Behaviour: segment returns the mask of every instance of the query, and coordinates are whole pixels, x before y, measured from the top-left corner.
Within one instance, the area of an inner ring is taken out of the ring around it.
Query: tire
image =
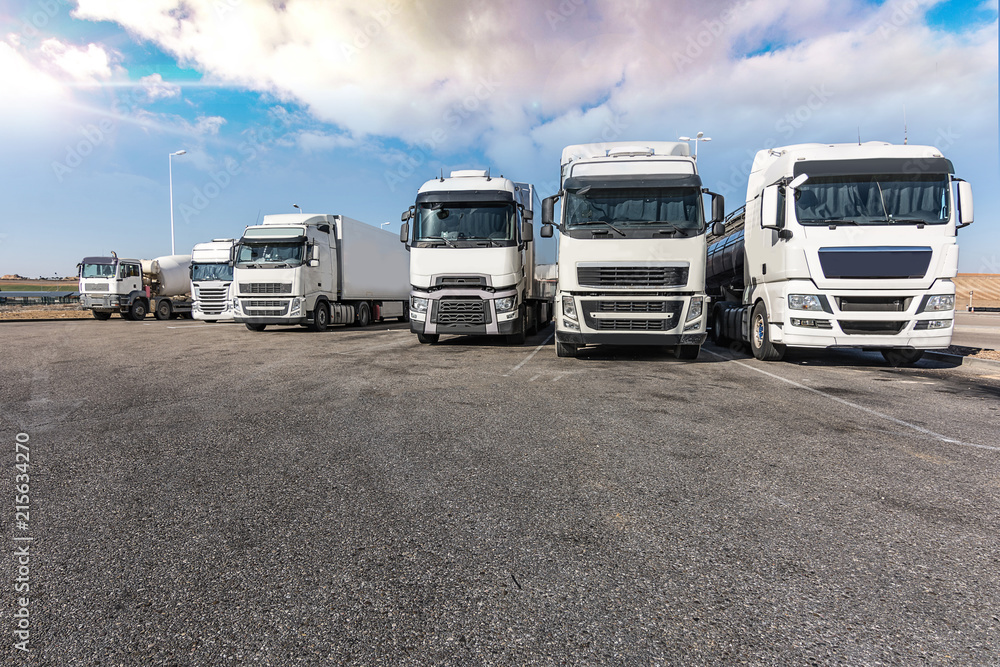
[[[923,357],[924,351],[911,349],[882,349],[881,353],[883,357],[889,365],[894,367],[911,366],[917,362]]]
[[[96,311],[92,311],[94,318],[101,321],[105,321],[110,319],[113,313],[109,312],[98,311],[94,310]]]
[[[267,324],[258,324],[246,323],[246,328],[251,331],[260,332],[265,330]]]
[[[526,329],[526,336],[533,336],[537,334],[539,330],[539,321],[538,317],[540,313],[538,306],[531,305],[525,308],[525,316],[530,319],[530,323]]]
[[[209,324],[213,324],[217,322],[217,320],[204,320],[205,322]]]
[[[772,344],[769,338],[768,327],[768,318],[766,308],[763,302],[759,302],[754,307],[751,319],[750,344],[753,355],[756,359],[764,361],[780,361],[783,357],[786,346]]]
[[[166,299],[162,299],[157,302],[155,312],[155,318],[162,321],[171,319],[173,312],[172,305],[170,301]]]
[[[367,302],[360,302],[357,308],[356,317],[356,325],[360,327],[368,327],[372,322],[372,315],[370,307]]]
[[[524,321],[522,317],[519,323],[520,330],[506,336],[506,341],[508,345],[515,346],[519,346],[524,344],[526,339],[526,333],[524,327]]]
[[[131,303],[128,313],[129,319],[136,321],[140,321],[144,319],[148,311],[148,307],[146,303],[143,299],[137,299]]]
[[[723,317],[722,308],[715,310],[712,321],[711,336],[713,343],[721,347],[728,346],[731,341],[729,338],[722,333],[723,329],[722,325]]]
[[[403,313],[398,319],[399,322],[405,323],[410,321],[409,312],[409,304],[404,304],[403,309]]]
[[[560,342],[557,338],[556,343],[556,349],[557,357],[566,358],[571,358],[576,357],[580,346],[573,344]]]
[[[418,341],[422,344],[436,344],[439,340],[439,334],[431,334],[417,333]]]
[[[698,358],[700,350],[700,345],[676,345],[674,351],[676,358],[683,360],[694,360]]]
[[[330,310],[329,305],[326,301],[321,301],[316,304],[313,314],[313,321],[311,329],[316,332],[323,332],[328,329],[330,322]]]

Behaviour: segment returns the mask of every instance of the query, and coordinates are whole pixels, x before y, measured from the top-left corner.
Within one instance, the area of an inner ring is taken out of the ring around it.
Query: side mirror
[[[725,220],[725,200],[723,195],[712,193],[710,193],[712,197],[712,222],[719,222]]]
[[[542,221],[544,225],[552,225],[554,221],[554,209],[555,203],[558,199],[560,195],[554,195],[544,199],[542,203]]]
[[[721,237],[725,235],[726,230],[726,226],[724,222],[720,221],[715,221],[712,226],[712,233],[714,236]]]
[[[524,221],[533,221],[533,211],[529,209],[522,209],[522,217]]]
[[[401,222],[407,222],[412,216],[412,209],[408,209],[402,213],[401,218]]]
[[[959,228],[967,226],[973,223],[974,213],[973,198],[971,184],[965,181],[958,181],[958,216]]]
[[[229,258],[228,265],[232,267],[235,263],[238,254],[239,244],[235,244],[229,248]]]
[[[527,220],[522,221],[521,233],[522,241],[527,242],[533,241],[533,226],[531,222]]]
[[[772,229],[777,230],[781,228],[777,223],[778,215],[779,185],[775,184],[765,188],[761,197],[761,227],[764,229]]]
[[[320,263],[318,259],[310,258],[307,263],[309,267],[315,267],[319,266]]]
[[[551,238],[553,235],[553,225],[549,224],[544,224],[540,231],[540,236],[544,238]]]
[[[399,240],[403,243],[407,243],[409,235],[409,225],[406,221],[409,217],[409,210],[404,215],[404,221],[400,229],[400,235]]]

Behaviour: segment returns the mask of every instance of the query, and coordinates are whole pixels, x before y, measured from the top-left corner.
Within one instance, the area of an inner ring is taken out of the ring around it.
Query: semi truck
[[[253,331],[262,331],[269,325],[308,325],[315,331],[324,331],[332,324],[365,326],[388,317],[407,319],[406,302],[408,298],[408,256],[391,233],[342,215],[324,214],[279,214],[265,216],[260,225],[248,226],[232,251],[235,291],[233,303],[234,319]]]
[[[113,251],[110,256],[85,257],[78,265],[80,298],[83,309],[90,309],[97,320],[108,320],[115,312],[130,320],[143,320],[151,310],[157,319],[162,320],[183,316],[190,317],[192,308],[189,279],[190,255],[170,255],[148,260],[119,258]]]
[[[570,145],[561,152],[560,192],[542,201],[542,237],[553,234],[555,204],[560,198],[558,277],[555,340],[558,357],[574,357],[584,345],[597,344],[673,346],[677,358],[695,360],[706,337],[707,301],[705,290],[706,237],[704,194],[711,195],[713,222],[724,217],[724,198],[703,188],[687,142],[640,141]]]
[[[190,293],[193,299],[192,314],[194,319],[212,323],[221,320],[233,320],[232,299],[233,267],[229,260],[235,239],[214,239],[210,242],[196,244],[192,250],[190,272]]]
[[[418,190],[415,204],[402,214],[401,240],[410,252],[409,326],[423,344],[436,344],[442,334],[500,336],[515,346],[551,322],[555,285],[555,241],[535,238],[533,223],[534,186],[491,175],[488,170],[459,170],[424,183]]]
[[[859,348],[880,351],[890,365],[911,365],[927,350],[948,348],[953,331],[958,250],[956,230],[973,222],[972,186],[955,176],[953,165],[936,147],[869,142],[861,144],[800,144],[758,151],[749,176],[745,206],[733,213],[709,249],[708,288],[715,298],[712,309],[712,338],[717,344],[748,344],[756,359],[779,361],[787,348]]]

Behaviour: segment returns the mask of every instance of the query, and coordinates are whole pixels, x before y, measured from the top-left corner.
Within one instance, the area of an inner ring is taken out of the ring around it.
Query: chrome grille
[[[239,289],[241,294],[269,294],[290,293],[292,289],[292,283],[239,283]]]
[[[211,315],[215,315],[220,314],[226,310],[227,303],[228,289],[224,287],[222,288],[198,288],[197,292],[202,311],[206,314]]]
[[[667,312],[667,306],[668,302],[662,301],[598,301],[596,312],[607,313],[663,313]]]
[[[106,283],[85,283],[84,287],[84,291],[91,292],[109,292],[109,285]]]
[[[437,323],[446,325],[451,324],[486,324],[486,303],[480,299],[454,299],[448,298],[439,300],[437,308]]]
[[[672,320],[657,319],[599,319],[595,321],[595,328],[600,331],[664,331],[668,322],[672,322]]]
[[[290,302],[285,300],[274,300],[244,299],[242,302],[242,309],[247,315],[252,316],[274,317],[287,315]]]
[[[581,287],[615,287],[626,288],[630,287],[647,288],[670,287],[686,285],[688,280],[688,267],[640,266],[579,266],[577,270],[578,274],[578,282]]]

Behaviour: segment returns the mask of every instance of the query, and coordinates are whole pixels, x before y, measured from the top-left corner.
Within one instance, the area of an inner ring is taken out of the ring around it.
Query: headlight
[[[562,296],[562,312],[564,317],[570,318],[576,320],[578,317],[573,296]]]
[[[928,298],[924,308],[925,311],[948,311],[954,309],[955,299],[954,295],[936,295]]]
[[[818,296],[812,295],[806,295],[792,294],[788,296],[788,307],[793,310],[814,311],[823,311],[823,306]]]
[[[690,321],[701,317],[703,310],[703,297],[693,297],[690,306],[686,321]]]
[[[299,314],[301,310],[302,299],[297,297],[292,300],[289,315],[295,315]]]
[[[410,304],[411,309],[416,312],[423,313],[427,313],[428,302],[428,298],[415,297],[411,297]]]
[[[516,296],[509,296],[496,299],[495,302],[496,311],[499,313],[512,311],[515,307],[517,302]]]

